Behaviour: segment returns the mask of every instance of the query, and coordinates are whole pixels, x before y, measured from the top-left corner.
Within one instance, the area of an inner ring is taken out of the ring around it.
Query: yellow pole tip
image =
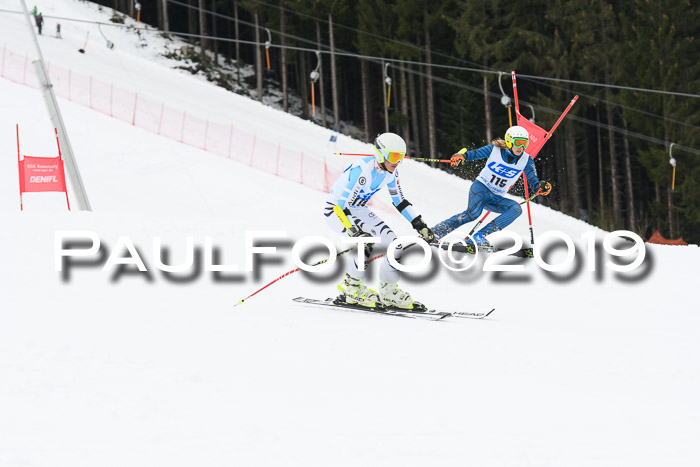
[[[461,154],[462,154],[466,153],[467,149],[466,148],[462,148],[459,152]]]

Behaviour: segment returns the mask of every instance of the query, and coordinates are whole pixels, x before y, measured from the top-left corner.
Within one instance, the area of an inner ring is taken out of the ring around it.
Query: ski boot
[[[475,254],[477,249],[480,251],[489,252],[493,252],[494,248],[492,244],[489,243],[485,236],[481,232],[477,232],[470,237],[466,239],[467,247],[467,252],[471,254]]]
[[[372,308],[381,307],[377,293],[373,290],[365,286],[362,279],[355,279],[346,273],[346,276],[342,283],[337,286],[338,290],[341,291],[341,295],[335,300],[342,302],[359,305]]]
[[[422,304],[416,301],[414,301],[409,293],[399,289],[396,283],[382,283],[381,286],[379,295],[381,302],[385,307],[392,308],[396,308],[406,310],[421,311],[425,311],[426,307]]]

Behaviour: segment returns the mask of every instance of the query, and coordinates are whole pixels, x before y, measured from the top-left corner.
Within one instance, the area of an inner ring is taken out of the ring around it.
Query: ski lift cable
[[[340,51],[335,51],[335,55],[366,59],[378,63],[384,61],[405,64],[429,65],[438,68],[449,68],[464,71],[474,71],[482,73],[498,74],[504,72],[495,72],[442,65],[438,65],[399,59],[391,59]],[[613,131],[650,142],[666,145],[667,142],[656,138],[622,129],[617,127],[571,115],[569,118],[590,125],[603,128],[610,127]],[[185,37],[202,38],[206,37],[211,40],[215,40],[260,46],[266,44],[257,42],[238,39],[224,38],[177,32],[168,32],[173,35]],[[474,87],[432,75],[430,76],[436,81],[484,94],[484,90]],[[271,47],[297,51],[330,54],[330,51],[323,51],[293,46],[283,46],[279,44],[271,44]],[[45,17],[86,23],[99,24],[117,27],[131,27],[121,24],[114,24],[85,20],[79,20],[71,18],[50,16]],[[700,156],[700,150],[676,144],[675,148]],[[428,74],[412,69],[406,69],[407,72],[428,77]],[[533,106],[547,113],[555,112],[551,109],[538,105]],[[161,32],[158,28],[143,28],[142,32]],[[489,96],[498,98],[503,96],[489,91]],[[19,12],[0,9],[0,12],[19,13]],[[671,93],[667,91],[658,91],[652,90],[652,92]],[[535,79],[539,78],[531,75],[523,75]],[[557,81],[556,77],[549,80]],[[692,97],[700,97],[695,95],[688,95]]]
[[[667,121],[694,129],[700,129],[700,126],[695,125],[679,120],[668,117],[643,110],[628,106],[604,99],[588,94],[577,91],[577,94],[587,99],[612,105],[632,112]],[[541,83],[551,88],[561,90],[568,93],[572,93],[569,89],[551,84]],[[525,78],[521,81],[533,82],[535,81]],[[520,80],[520,75],[517,76]]]
[[[537,80],[566,82],[576,84],[592,86],[608,87],[618,89],[674,95],[683,97],[700,98],[700,95],[671,91],[667,91],[624,86],[614,85],[584,81],[570,80],[566,80],[558,78],[541,77],[536,75],[518,75],[525,78],[529,78]],[[397,59],[388,59],[384,58],[385,61],[392,61],[398,63],[409,63],[418,65],[429,66],[436,68],[441,68],[492,74],[507,73],[499,70],[486,70],[482,68],[474,68],[449,65],[445,65]],[[222,18],[231,20],[235,20],[235,18],[191,5],[175,0],[167,0],[168,2],[207,13]],[[360,54],[354,54],[355,57],[364,57]]]
[[[567,118],[583,124],[605,129],[610,128],[616,133],[624,135],[633,138],[643,140],[648,142],[665,146],[670,143],[664,140],[643,134],[634,132],[605,123],[595,121],[574,115],[568,114]],[[484,95],[483,89],[432,75],[434,80],[440,82],[475,92]],[[530,106],[532,109],[537,108],[538,110],[551,115],[560,115],[561,112],[541,105],[535,104],[520,100],[521,104]],[[700,150],[685,146],[674,144],[674,148],[696,155],[700,155]],[[415,70],[406,70],[407,72],[424,77],[428,77],[427,73],[422,72]],[[502,96],[496,92],[489,91],[489,97],[498,98]]]
[[[426,66],[438,69],[447,69],[497,75],[507,72],[501,71],[439,64],[417,61],[365,55],[336,49],[333,53],[336,55],[364,59],[413,65]],[[616,85],[586,81],[570,80],[533,75],[518,75],[533,80],[550,81],[591,86],[606,87],[616,89],[671,95],[693,98],[700,98],[700,94],[693,94],[670,91]],[[226,42],[234,42],[262,46],[266,44],[244,40],[169,31],[169,34],[177,35],[185,37],[204,38]],[[64,20],[106,25],[118,27],[132,27],[123,25],[84,20],[75,20],[70,18],[51,16],[46,16],[46,18],[60,19]],[[276,44],[270,47],[282,48],[300,51],[313,52],[316,50],[290,46],[284,46]],[[288,34],[283,35],[301,42],[313,44],[317,46],[316,42]],[[166,1],[197,10],[200,8],[173,0]],[[225,15],[212,12],[209,14],[228,19],[234,19]],[[141,31],[154,32],[162,32],[155,28],[148,28]],[[243,24],[254,26],[254,24],[239,20]],[[330,54],[330,50],[323,50],[322,53]],[[20,12],[5,10],[0,11],[15,13]],[[570,90],[572,94],[579,91]],[[278,30],[273,32],[282,35]]]

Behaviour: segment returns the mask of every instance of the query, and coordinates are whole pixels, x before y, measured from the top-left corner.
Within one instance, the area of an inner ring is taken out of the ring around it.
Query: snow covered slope
[[[245,232],[284,229],[292,241],[307,235],[324,235],[340,245],[340,239],[327,230],[322,218],[323,193],[146,132],[70,102],[59,101],[95,212],[65,212],[60,194],[25,194],[25,212],[19,212],[14,124],[20,123],[22,154],[53,156],[56,151],[50,123],[38,91],[0,79],[0,244],[4,247],[0,280],[0,465],[73,466],[116,465],[263,465],[696,466],[700,460],[696,439],[700,436],[700,300],[694,292],[700,272],[700,248],[649,246],[640,272],[616,275],[603,265],[610,258],[602,252],[597,272],[587,272],[585,242],[578,241],[576,269],[550,274],[528,261],[522,273],[484,273],[479,264],[466,273],[453,273],[434,260],[428,273],[407,275],[401,282],[415,297],[435,307],[458,310],[497,309],[487,321],[451,320],[438,323],[299,307],[290,302],[297,295],[321,298],[333,295],[340,275],[291,274],[236,309],[232,304],[292,268],[289,244],[280,244],[280,262],[259,264],[258,272],[214,274],[193,269],[168,276],[155,267],[153,238],[159,236],[170,252],[169,265],[185,260],[187,236],[201,249],[207,236],[220,251],[219,263],[245,265]],[[64,24],[64,41],[41,37],[47,60],[118,82],[221,121],[232,121],[321,157],[337,149],[328,145],[329,131],[222,90],[168,67],[156,57],[155,46],[141,49],[133,38],[110,33],[118,47],[103,51],[97,30],[90,33],[89,54],[78,54],[86,30]],[[100,264],[70,267],[67,275],[55,271],[55,232],[64,229],[96,232],[109,255],[123,236],[134,242],[150,273],[103,271]],[[432,224],[466,207],[467,182],[408,160],[400,167],[404,193]],[[576,240],[591,230],[602,240],[606,233],[542,206],[533,206],[536,234],[558,229]],[[110,14],[86,2],[51,0],[37,6],[47,14],[105,19]],[[29,42],[21,17],[0,13],[0,40],[17,50]],[[413,235],[411,227],[392,209],[385,209],[389,197],[376,211],[401,234]],[[368,146],[341,136],[338,149],[362,153]],[[527,237],[527,223],[524,215],[510,229]],[[16,9],[16,3],[2,0],[0,8]],[[554,264],[564,252],[554,251],[550,260]],[[377,267],[369,274],[375,286]]]

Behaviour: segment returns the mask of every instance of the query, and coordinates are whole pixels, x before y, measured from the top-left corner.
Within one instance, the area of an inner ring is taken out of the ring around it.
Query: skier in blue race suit
[[[530,142],[527,130],[519,126],[513,126],[506,131],[505,139],[492,140],[492,144],[473,150],[453,155],[451,159],[451,167],[458,167],[468,161],[474,161],[488,158],[486,165],[472,185],[469,194],[468,206],[466,210],[435,225],[432,230],[438,239],[467,223],[477,219],[484,209],[501,214],[466,241],[471,252],[478,247],[488,249],[492,248],[485,236],[507,227],[523,212],[518,202],[504,197],[523,171],[527,179],[530,192],[546,196],[551,192],[551,185],[547,182],[538,179],[533,160],[525,150]]]

